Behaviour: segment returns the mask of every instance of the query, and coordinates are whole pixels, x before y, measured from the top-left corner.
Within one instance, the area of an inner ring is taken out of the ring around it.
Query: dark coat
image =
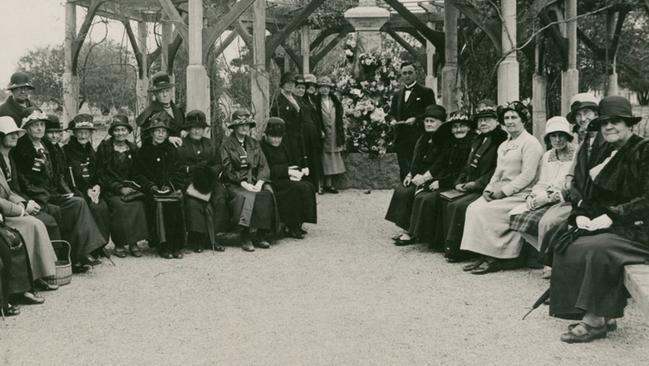
[[[85,195],[87,190],[100,183],[99,182],[97,172],[97,164],[95,152],[92,147],[92,144],[89,142],[82,146],[75,137],[71,136],[68,143],[63,148],[67,161],[72,172],[73,180],[73,188]]]
[[[443,152],[446,142],[447,135],[442,136],[441,130],[433,133],[426,133],[420,136],[415,146],[413,157],[410,167],[410,173],[413,177],[418,174],[424,174],[428,171],[435,178],[440,171],[443,165],[443,161],[446,156]]]
[[[474,132],[470,131],[463,139],[457,139],[454,137],[450,137],[444,145],[442,149],[442,154],[443,158],[439,159],[439,166],[433,169],[439,172],[433,177],[440,182],[439,183],[440,189],[449,189],[454,187],[454,184],[464,167],[476,136]]]
[[[262,180],[266,182],[270,182],[270,171],[265,157],[259,143],[253,138],[249,137],[245,137],[244,142],[245,149],[241,146],[234,133],[223,140],[220,150],[221,159],[223,168],[221,178],[224,183],[239,186],[241,182],[248,181],[248,183],[255,184],[258,180]]]
[[[335,121],[336,143],[337,146],[340,147],[345,145],[345,137],[344,124],[343,117],[344,109],[340,100],[334,95],[330,94],[331,99],[335,108]],[[318,95],[315,100],[316,112],[316,117],[320,122],[320,127],[324,133],[322,111],[322,99],[320,95]]]
[[[564,198],[568,201],[572,203],[574,208],[585,197],[591,196],[592,182],[588,171],[594,166],[602,162],[610,153],[612,148],[604,139],[601,133],[597,133],[591,150],[589,155],[589,139],[587,138],[580,146],[576,157],[573,181],[569,191],[564,193]]]
[[[576,217],[583,215],[592,219],[606,213],[614,222],[608,231],[630,240],[649,245],[649,142],[634,134],[629,140],[607,164],[593,182],[591,196],[584,199],[579,206],[574,208],[569,221],[574,225]]]
[[[388,115],[399,121],[403,121],[411,117],[417,117],[417,121],[413,126],[403,125],[399,125],[394,128],[394,141],[395,145],[411,146],[415,144],[419,137],[424,133],[423,122],[419,117],[423,114],[428,105],[436,104],[434,91],[431,89],[416,83],[412,90],[407,102],[405,100],[405,92],[404,88],[399,89],[392,97],[390,110]]]
[[[284,142],[288,150],[292,160],[301,162],[299,164],[304,164],[306,160],[306,153],[304,144],[304,140],[302,128],[302,111],[294,106],[282,93],[279,93],[271,107],[270,115],[274,117],[279,117],[283,119],[285,123],[286,131],[284,138]],[[293,96],[300,107],[301,105],[297,97]]]
[[[218,177],[221,173],[222,168],[221,161],[221,157],[218,151],[210,139],[203,137],[199,142],[187,137],[183,139],[183,143],[178,149],[178,158],[176,171],[174,181],[178,189],[185,190],[192,182],[195,169],[200,166],[207,166],[212,172],[214,177]]]
[[[22,115],[26,108],[32,105],[32,103],[28,101],[27,106],[25,107],[19,104],[14,100],[13,95],[10,95],[5,101],[5,102],[0,105],[0,116],[9,116],[13,118],[17,126],[20,127],[22,124]]]
[[[183,110],[175,105],[173,101],[170,103],[173,113],[170,134],[170,136],[180,136],[180,133],[185,124],[185,115]],[[152,101],[148,107],[136,118],[136,123],[141,129],[146,128],[146,124],[151,116],[156,113],[163,111],[165,111],[161,103],[157,101]]]
[[[484,135],[478,135],[474,140],[472,144],[468,159],[464,163],[463,169],[456,180],[454,185],[472,182],[476,183],[475,192],[482,192],[489,182],[495,170],[497,163],[497,152],[499,145],[507,139],[507,133],[498,126],[495,129]]]
[[[55,196],[72,192],[70,188],[65,181],[64,176],[64,167],[59,166],[55,159],[51,156],[55,148],[50,142],[44,139],[41,141],[46,151],[43,157],[37,152],[27,134],[25,135],[19,139],[16,147],[11,151],[12,157],[16,163],[20,181],[21,191],[30,198],[42,205],[48,202]]]
[[[138,150],[137,146],[129,141],[125,141],[129,149],[124,159],[118,159],[118,153],[114,151],[112,137],[107,140],[102,141],[98,147],[96,154],[97,168],[97,175],[99,183],[102,189],[102,194],[108,196],[121,196],[120,188],[127,186],[126,181],[134,181],[135,174],[134,165],[138,154]],[[131,184],[129,187],[133,188]]]
[[[135,180],[142,188],[144,192],[149,192],[155,185],[159,188],[166,186],[173,187],[172,180],[177,164],[177,149],[167,140],[160,144],[155,145],[149,140],[145,140],[135,159]]]

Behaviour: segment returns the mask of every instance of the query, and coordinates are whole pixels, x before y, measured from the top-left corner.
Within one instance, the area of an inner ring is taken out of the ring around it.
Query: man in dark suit
[[[423,132],[423,122],[419,117],[423,114],[427,106],[436,104],[434,91],[417,83],[416,78],[414,65],[408,62],[404,62],[401,66],[401,75],[404,86],[395,93],[392,98],[390,111],[389,115],[392,120],[391,123],[394,129],[394,146],[398,161],[400,172],[400,178],[402,181],[409,172],[415,144],[418,139]]]
[[[182,139],[186,134],[183,130],[185,123],[185,112],[175,104],[173,100],[173,88],[176,84],[171,82],[170,76],[166,72],[162,71],[152,75],[151,88],[148,90],[155,95],[155,100],[151,101],[148,107],[136,118],[136,122],[142,133],[142,139],[147,138],[146,133],[144,133],[150,121],[150,117],[159,112],[166,112],[171,118],[171,123],[168,140],[176,147],[182,145]]]

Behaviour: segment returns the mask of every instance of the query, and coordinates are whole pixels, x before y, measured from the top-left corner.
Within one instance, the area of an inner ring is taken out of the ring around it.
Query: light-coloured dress
[[[322,123],[325,136],[324,139],[322,161],[324,175],[333,175],[342,174],[346,171],[341,152],[343,151],[343,146],[338,146],[337,141],[335,121],[336,119],[336,108],[333,101],[324,99],[321,101],[322,115]]]
[[[490,181],[485,190],[501,189],[506,197],[488,202],[482,197],[470,204],[467,210],[461,249],[497,258],[504,259],[517,258],[522,247],[520,234],[510,229],[510,221],[509,212],[515,207],[524,202],[537,178],[538,170],[543,151],[542,147],[536,138],[524,130],[516,139],[509,138],[498,147],[497,167]]]

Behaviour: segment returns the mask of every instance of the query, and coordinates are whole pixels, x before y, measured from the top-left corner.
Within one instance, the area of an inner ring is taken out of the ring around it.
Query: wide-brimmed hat
[[[497,105],[492,100],[488,99],[483,99],[478,103],[476,107],[474,116],[473,116],[476,121],[480,118],[491,118],[498,119]]]
[[[329,76],[320,76],[317,80],[318,87],[319,86],[327,86],[331,88],[333,88],[335,85]]]
[[[440,105],[435,104],[427,106],[424,112],[420,117],[423,121],[426,117],[431,117],[437,119],[441,121],[445,121],[447,116],[445,108]]]
[[[133,129],[133,128],[130,124],[127,116],[123,114],[118,114],[113,116],[111,122],[110,126],[108,130],[108,134],[112,136],[113,134],[113,130],[117,127],[123,127],[127,128],[129,133],[131,133]]]
[[[256,122],[252,119],[250,114],[247,110],[243,109],[239,109],[232,113],[231,119],[227,126],[228,128],[232,128],[243,125],[249,125],[251,128],[256,126]]]
[[[449,128],[452,127],[453,123],[463,123],[469,127],[469,128],[474,129],[475,127],[475,119],[468,114],[463,111],[454,111],[448,116],[444,124],[449,126]]]
[[[317,79],[315,75],[314,74],[306,73],[308,74],[304,74],[304,82],[307,84],[317,84]]]
[[[68,126],[69,130],[73,131],[85,129],[90,130],[96,130],[93,121],[93,116],[89,114],[82,113],[75,116]]]
[[[290,72],[289,72],[282,74],[280,81],[280,87],[287,83],[292,82],[296,82],[296,78],[294,74]]]
[[[185,119],[185,126],[182,128],[187,130],[194,127],[203,128],[209,127],[208,126],[205,113],[199,110],[193,110],[188,112]]]
[[[599,116],[590,123],[587,130],[594,131],[599,130],[601,123],[612,119],[621,119],[630,126],[637,124],[642,118],[633,115],[631,104],[629,100],[621,96],[609,96],[604,98],[600,101],[598,106],[599,110]]]
[[[546,144],[550,145],[549,135],[553,133],[560,132],[565,133],[569,141],[573,141],[574,137],[571,132],[571,128],[570,124],[567,119],[561,116],[554,116],[547,121],[545,128],[545,133],[543,138]]]
[[[48,119],[45,123],[46,132],[61,132],[63,129],[62,125],[58,116],[53,114],[47,114]]]
[[[306,87],[306,83],[304,77],[301,75],[297,75],[295,79],[296,86],[297,85],[305,85]]]
[[[4,135],[8,135],[12,133],[16,133],[16,132],[21,136],[25,134],[25,130],[18,127],[15,122],[13,118],[9,116],[0,116],[0,133]]]
[[[515,101],[499,106],[497,110],[500,123],[504,123],[504,116],[507,111],[512,111],[516,112],[522,121],[524,125],[531,121],[531,114],[529,109],[526,105],[519,101]]]
[[[160,71],[152,76],[151,83],[151,87],[149,88],[149,92],[154,92],[162,90],[169,89],[175,86],[175,83],[172,83],[169,75],[165,71]]]
[[[278,136],[276,137],[284,136],[285,130],[286,132],[285,124],[284,120],[278,117],[271,117],[267,122],[265,133],[268,136]]]
[[[35,107],[27,107],[23,112],[22,117],[21,124],[20,128],[25,129],[31,124],[35,122],[40,121],[47,123],[49,120],[48,116],[44,113],[39,108]]]
[[[164,111],[161,111],[154,114],[149,117],[148,122],[143,130],[144,131],[149,131],[158,128],[164,128],[170,131],[171,127],[170,126],[172,121],[172,117]]]
[[[7,90],[12,90],[17,88],[26,87],[30,89],[35,89],[31,82],[31,78],[28,73],[22,72],[17,72],[12,74],[10,80]]]
[[[566,116],[567,120],[571,123],[575,123],[575,115],[579,110],[586,109],[590,109],[598,113],[600,99],[594,95],[590,93],[579,93],[571,98],[570,105],[570,112],[568,112]]]

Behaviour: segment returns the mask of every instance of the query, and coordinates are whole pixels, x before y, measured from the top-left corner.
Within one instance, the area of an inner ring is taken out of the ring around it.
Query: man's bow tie
[[[414,87],[414,85],[409,87],[404,87],[404,91],[412,91]]]

